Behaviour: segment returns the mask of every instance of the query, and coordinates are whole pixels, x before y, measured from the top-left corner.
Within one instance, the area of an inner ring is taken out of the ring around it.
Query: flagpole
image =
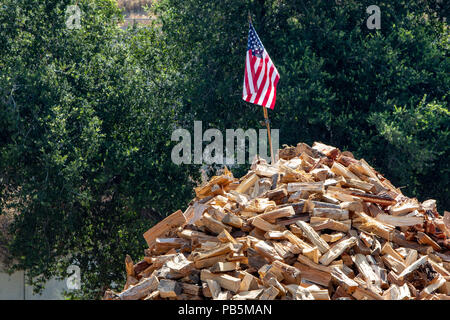
[[[271,162],[272,166],[274,164],[274,160],[272,146],[271,135],[270,126],[270,122],[268,116],[268,112],[266,107],[262,107],[264,112],[264,116],[267,129],[268,138],[269,140],[269,144],[271,156]]]
[[[271,162],[272,166],[274,164],[274,160],[272,147],[271,134],[270,127],[270,123],[268,115],[267,108],[263,106],[262,105],[264,115],[265,123],[267,128],[267,132],[269,141],[270,152],[271,156]],[[248,20],[251,25],[252,21],[250,11],[248,11]]]

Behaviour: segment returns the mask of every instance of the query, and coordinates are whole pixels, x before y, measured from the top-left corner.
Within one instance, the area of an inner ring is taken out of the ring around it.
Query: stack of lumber
[[[142,261],[135,264],[128,255],[125,260],[127,280],[124,290],[119,293],[107,289],[104,299],[141,299],[145,300],[162,299],[268,300],[273,299],[306,300],[395,300],[450,299],[450,212],[439,216],[434,199],[421,202],[405,196],[363,159],[357,161],[350,152],[342,152],[334,147],[315,142],[312,147],[303,143],[280,150],[275,164],[270,165],[261,159],[255,159],[249,172],[238,180],[225,168],[223,174],[214,177],[207,183],[194,189],[196,196],[185,211],[175,212],[146,232],[144,237],[149,246]]]

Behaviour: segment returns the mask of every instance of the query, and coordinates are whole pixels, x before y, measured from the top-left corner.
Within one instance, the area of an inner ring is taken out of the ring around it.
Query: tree
[[[82,17],[79,29],[68,29],[65,24],[67,17],[65,11],[69,1],[6,1],[2,5],[5,9],[0,12],[0,24],[9,26],[0,30],[0,80],[1,86],[0,131],[0,180],[2,207],[14,202],[17,215],[11,229],[13,238],[9,246],[10,253],[17,261],[13,268],[26,270],[30,282],[39,290],[44,282],[53,276],[65,277],[67,267],[73,263],[81,268],[82,288],[73,297],[98,298],[115,282],[117,286],[124,285],[123,262],[126,252],[137,258],[143,254],[145,244],[142,234],[156,221],[184,205],[192,196],[192,189],[198,172],[193,167],[175,166],[170,159],[172,130],[177,126],[174,109],[178,102],[168,86],[173,72],[164,50],[154,31],[148,29],[123,31],[116,25],[121,16],[114,1],[79,1]]]

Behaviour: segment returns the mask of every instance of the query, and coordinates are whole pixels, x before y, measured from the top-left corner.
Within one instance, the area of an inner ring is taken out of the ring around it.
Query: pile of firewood
[[[341,152],[336,148],[317,142],[311,147],[303,143],[280,150],[275,164],[270,165],[261,159],[256,159],[245,176],[237,180],[226,167],[222,175],[213,177],[208,183],[195,189],[196,197],[185,211],[175,212],[143,234],[149,246],[142,261],[134,264],[130,257],[126,257],[127,282],[123,291],[119,293],[107,290],[103,299],[165,299],[268,300],[273,299],[304,300],[354,299],[361,300],[450,299],[450,213],[439,216],[434,199],[422,203],[407,197],[367,163],[364,159],[356,160],[350,152]]]

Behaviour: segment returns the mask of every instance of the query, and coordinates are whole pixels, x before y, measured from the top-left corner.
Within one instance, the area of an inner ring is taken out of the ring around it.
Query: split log
[[[147,243],[150,248],[154,244],[155,239],[164,235],[171,230],[177,227],[183,226],[186,222],[185,218],[182,211],[178,210],[170,215],[160,222],[153,227],[146,231],[143,236]]]
[[[256,218],[252,220],[252,225],[259,229],[260,229],[267,232],[268,231],[283,231],[285,228],[281,226],[272,224],[264,220],[259,217],[254,217]]]
[[[259,300],[274,300],[278,295],[280,291],[276,288],[273,286],[271,286],[265,289],[264,290],[259,298]]]
[[[202,218],[201,219],[204,225],[208,230],[214,234],[218,235],[219,234],[224,230],[231,232],[232,228],[232,227],[226,225],[214,218],[209,214],[208,213],[204,213]]]
[[[232,300],[260,300],[260,297],[263,293],[264,289],[255,289],[257,290],[246,291],[242,291],[232,297]]]
[[[336,220],[345,220],[349,219],[349,211],[347,210],[332,208],[314,208],[312,214],[313,217],[323,217],[330,218]]]
[[[316,245],[319,250],[323,253],[324,253],[331,249],[327,242],[320,238],[320,237],[314,229],[308,224],[302,221],[298,221],[299,222],[296,222],[297,226],[302,229],[304,235],[315,245]]]
[[[357,240],[354,236],[349,239],[347,239],[340,242],[336,244],[327,252],[322,256],[320,260],[319,260],[321,264],[328,265],[334,260],[340,256],[343,252],[349,248],[350,248],[356,244]]]
[[[405,216],[395,216],[383,214],[379,214],[374,218],[377,220],[383,223],[393,226],[411,226],[419,224],[423,224],[424,220],[423,217]]]
[[[223,289],[229,290],[236,293],[239,291],[241,280],[237,278],[231,276],[227,274],[215,274],[206,269],[202,269],[200,274],[200,278],[203,282],[209,279],[217,281]]]
[[[344,288],[347,293],[351,295],[356,289],[358,287],[358,283],[357,283],[351,279],[338,267],[334,267],[332,268],[331,269],[331,278],[337,283]]]

